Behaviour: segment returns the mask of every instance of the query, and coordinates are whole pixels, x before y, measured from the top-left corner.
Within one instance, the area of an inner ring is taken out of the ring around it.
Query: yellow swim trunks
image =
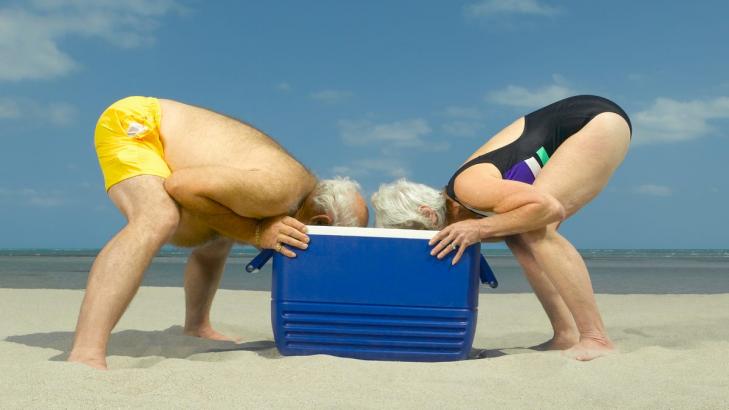
[[[159,131],[160,127],[161,111],[159,101],[155,98],[134,96],[125,98],[116,102],[104,111],[98,121],[95,131],[95,145],[98,158],[105,182],[105,187],[107,191],[115,184],[129,178],[140,175],[155,175],[165,178],[172,174],[164,159],[164,150]]]

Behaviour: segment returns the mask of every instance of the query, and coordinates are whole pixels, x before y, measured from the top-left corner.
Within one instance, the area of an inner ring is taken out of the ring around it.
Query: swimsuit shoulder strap
[[[455,179],[464,171],[474,165],[482,163],[491,163],[486,156],[492,153],[489,152],[473,159],[467,162],[460,167],[454,174],[450,179],[446,187],[446,191],[447,195],[459,204],[469,210],[481,216],[486,217],[496,214],[492,212],[479,210],[468,206],[460,201],[457,196],[454,189]]]

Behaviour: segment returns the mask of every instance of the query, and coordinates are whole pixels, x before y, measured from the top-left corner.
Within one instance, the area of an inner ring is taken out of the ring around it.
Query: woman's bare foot
[[[84,364],[85,365],[98,370],[107,370],[107,364],[105,358],[105,351],[100,353],[95,351],[89,351],[85,352],[74,350],[69,355],[67,359],[68,362]]]
[[[530,347],[530,349],[539,351],[566,350],[579,343],[579,336],[554,336],[553,338],[543,343]]]
[[[204,326],[199,328],[193,329],[184,329],[184,335],[198,337],[211,340],[220,341],[228,341],[238,343],[241,341],[238,339],[229,337],[220,333],[216,331],[210,326]]]
[[[564,351],[564,355],[573,359],[581,361],[589,361],[599,357],[605,356],[615,352],[616,350],[614,346],[608,338],[602,339],[583,338],[579,343]]]

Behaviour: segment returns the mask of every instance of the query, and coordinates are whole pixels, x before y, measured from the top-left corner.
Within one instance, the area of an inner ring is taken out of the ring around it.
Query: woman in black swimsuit
[[[574,214],[593,199],[605,186],[627,152],[631,136],[631,125],[627,114],[613,102],[597,96],[576,96],[562,100],[522,117],[498,133],[472,154],[450,180],[444,193],[436,197],[432,188],[402,180],[382,187],[372,198],[378,227],[443,229],[431,239],[432,255],[441,259],[456,250],[453,263],[457,263],[466,247],[479,241],[505,240],[524,270],[526,276],[547,313],[554,330],[554,337],[539,348],[565,350],[568,355],[579,360],[590,360],[613,351],[614,347],[607,334],[596,304],[587,268],[579,253],[557,230],[561,222]]]

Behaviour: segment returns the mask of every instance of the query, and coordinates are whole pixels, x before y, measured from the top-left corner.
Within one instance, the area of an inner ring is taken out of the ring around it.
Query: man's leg
[[[219,238],[211,242],[195,249],[190,256],[186,267],[184,283],[186,300],[185,334],[215,340],[232,340],[216,331],[212,328],[210,321],[210,311],[213,299],[218,288],[224,269],[227,257],[233,244],[232,240],[225,238]]]
[[[549,318],[554,334],[553,338],[546,342],[534,347],[540,350],[563,350],[571,347],[579,342],[579,333],[573,317],[564,301],[552,283],[539,266],[519,236],[508,237],[506,243],[523,269],[526,277]]]
[[[140,285],[144,273],[152,259],[172,235],[178,225],[179,213],[177,206],[163,188],[163,178],[147,175],[141,175],[118,183],[109,190],[109,196],[127,219],[127,225],[113,237],[101,251],[92,265],[78,320],[74,342],[68,360],[83,363],[96,368],[106,369],[106,350],[110,333],[124,312]]]

